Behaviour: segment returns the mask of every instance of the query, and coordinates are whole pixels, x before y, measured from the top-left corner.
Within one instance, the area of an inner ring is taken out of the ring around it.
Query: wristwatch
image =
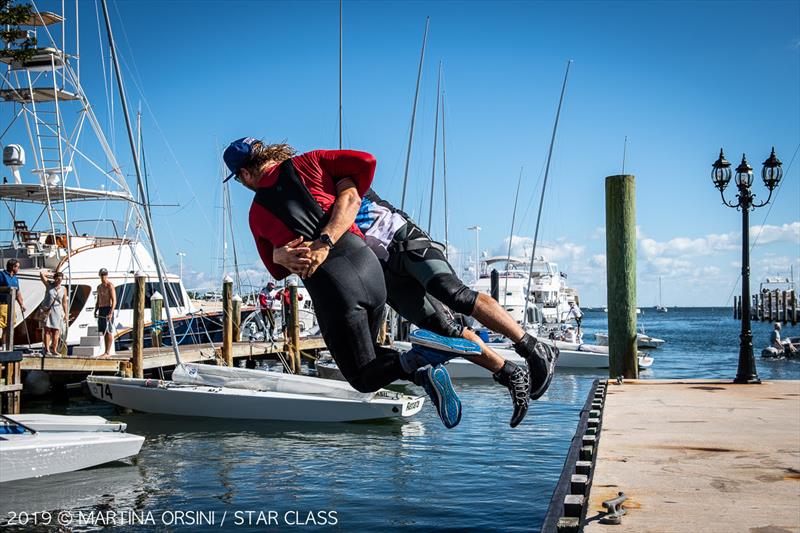
[[[322,243],[326,245],[331,249],[334,247],[334,243],[330,236],[326,233],[322,233],[319,237],[318,241],[319,240]]]

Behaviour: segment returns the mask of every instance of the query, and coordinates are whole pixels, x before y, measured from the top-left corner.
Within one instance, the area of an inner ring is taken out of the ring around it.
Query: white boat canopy
[[[90,189],[74,187],[61,187],[60,185],[49,187],[49,192],[43,184],[21,183],[0,184],[0,199],[15,201],[46,204],[48,200],[48,191],[51,197],[62,198],[62,194],[66,197],[66,201],[114,200],[127,201],[134,201],[133,197],[125,191],[115,191],[99,189]]]

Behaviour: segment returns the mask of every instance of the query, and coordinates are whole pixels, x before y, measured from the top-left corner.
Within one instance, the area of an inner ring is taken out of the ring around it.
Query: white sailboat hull
[[[144,441],[144,437],[130,434],[114,432],[46,432],[37,434],[3,435],[0,441],[0,482],[5,482],[75,471],[123,459],[138,454]]]
[[[126,423],[109,421],[100,416],[87,415],[82,416],[42,414],[10,414],[4,416],[37,432],[124,432],[127,427]]]
[[[637,346],[641,349],[657,349],[667,341],[639,333],[637,336]],[[608,346],[608,333],[598,332],[595,336],[597,344],[601,346]]]
[[[402,395],[388,391],[379,391],[370,399],[335,398],[323,395],[302,394],[185,384],[166,381],[159,381],[100,376],[90,376],[87,380],[91,394],[97,398],[127,408],[149,413],[183,416],[195,416],[234,419],[273,420],[321,422],[343,422],[412,416],[420,411],[425,398]]]

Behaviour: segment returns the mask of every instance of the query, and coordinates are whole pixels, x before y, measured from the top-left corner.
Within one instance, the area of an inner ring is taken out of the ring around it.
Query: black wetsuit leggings
[[[379,346],[376,341],[384,310],[386,298],[386,291],[382,269],[378,259],[360,238],[348,232],[336,243],[323,264],[304,283],[314,303],[314,307],[325,342],[343,375],[354,388],[361,392],[373,392],[399,379],[409,379],[409,375],[403,371],[399,361],[399,352]]]

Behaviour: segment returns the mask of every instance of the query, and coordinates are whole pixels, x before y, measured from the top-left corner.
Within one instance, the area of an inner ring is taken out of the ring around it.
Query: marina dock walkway
[[[671,381],[631,380],[619,385],[609,382],[602,414],[602,422],[584,527],[585,532],[620,531],[653,532],[702,531],[776,533],[800,531],[800,381],[774,381],[756,385],[734,385],[730,381],[690,380]],[[598,520],[606,514],[601,502],[615,497],[621,490],[630,498],[623,504],[627,511],[619,526],[601,524]]]
[[[103,373],[124,373],[125,368],[130,365],[130,351],[124,351],[109,359],[85,357],[43,357],[36,355],[24,355],[22,363],[22,370],[43,370],[48,372]],[[286,349],[283,341],[273,343],[265,342],[233,342],[232,347],[232,356],[235,360],[246,357],[261,356],[282,352]],[[181,346],[181,359],[187,363],[212,361],[220,357],[221,343],[214,345],[209,344],[187,345]],[[144,348],[143,353],[144,370],[174,366],[175,360],[171,347],[165,346],[156,348]],[[300,339],[300,350],[315,350],[325,348],[324,340],[320,337],[308,337]]]

